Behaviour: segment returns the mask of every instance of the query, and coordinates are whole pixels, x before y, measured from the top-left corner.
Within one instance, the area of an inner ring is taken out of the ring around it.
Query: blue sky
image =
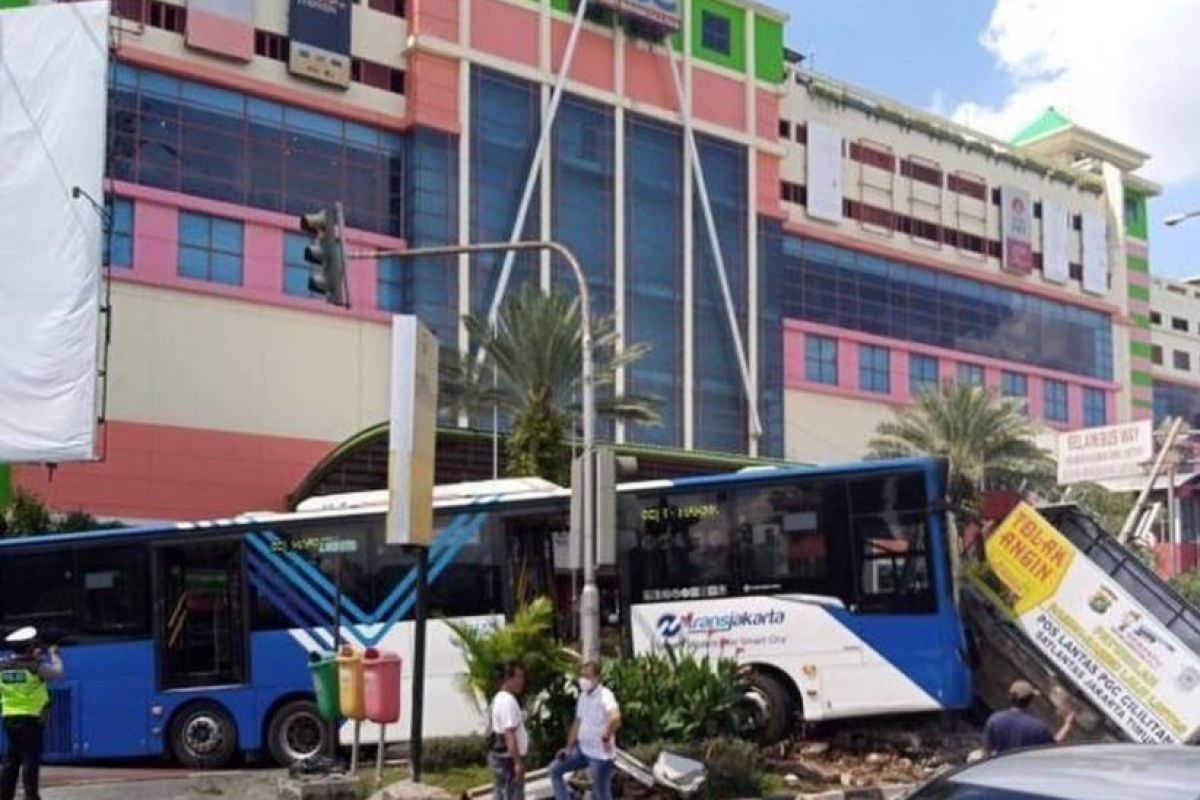
[[[811,56],[814,69],[923,109],[934,110],[1005,138],[1052,102],[1079,123],[1153,154],[1144,174],[1165,185],[1164,195],[1151,202],[1151,262],[1154,273],[1175,277],[1200,275],[1200,218],[1177,228],[1164,228],[1160,219],[1175,211],[1200,209],[1200,91],[1184,92],[1164,76],[1200,74],[1200,57],[1189,39],[1200,26],[1200,3],[1195,0],[1153,0],[1154,14],[1131,18],[1129,0],[770,0],[791,14],[786,37],[788,47]]]

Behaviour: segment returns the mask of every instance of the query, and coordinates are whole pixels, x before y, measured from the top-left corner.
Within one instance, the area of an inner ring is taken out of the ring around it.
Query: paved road
[[[280,774],[277,770],[230,771],[215,773],[192,773],[178,768],[152,767],[129,768],[121,767],[46,767],[43,772],[42,793],[43,800],[209,800],[221,796],[243,800],[273,800],[276,796],[274,779]]]

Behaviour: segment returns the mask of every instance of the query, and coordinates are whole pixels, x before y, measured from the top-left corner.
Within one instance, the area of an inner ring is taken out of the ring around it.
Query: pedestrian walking
[[[569,800],[566,776],[585,768],[589,770],[591,782],[591,792],[594,800],[611,800],[614,763],[616,752],[615,738],[621,722],[619,705],[612,691],[602,684],[598,663],[588,661],[581,666],[579,682],[580,694],[577,702],[575,719],[570,728],[565,746],[549,769],[552,785],[556,800]]]
[[[528,752],[528,735],[519,698],[524,689],[525,675],[523,667],[514,661],[503,666],[501,688],[492,699],[489,712],[489,725],[490,739],[488,759],[493,779],[493,800],[524,800],[525,782],[525,768],[524,759]]]
[[[993,756],[1011,750],[1063,742],[1071,734],[1075,718],[1073,712],[1067,713],[1059,730],[1055,732],[1042,720],[1027,710],[1038,692],[1028,681],[1016,680],[1009,689],[1010,705],[1008,709],[992,714],[985,724],[984,735],[986,756]]]
[[[38,634],[35,628],[25,627],[11,634],[4,641],[13,650],[12,655],[0,663],[0,697],[4,728],[8,744],[0,777],[0,800],[14,800],[19,774],[22,779],[25,800],[39,800],[39,774],[42,751],[43,732],[50,703],[47,681],[60,679],[65,671],[56,645],[43,652],[37,645]]]

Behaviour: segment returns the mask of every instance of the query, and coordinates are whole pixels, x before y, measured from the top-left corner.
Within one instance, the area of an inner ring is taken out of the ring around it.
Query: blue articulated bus
[[[371,492],[307,500],[295,514],[253,514],[221,521],[0,540],[0,632],[31,624],[62,645],[68,676],[55,685],[46,742],[47,760],[65,761],[171,755],[189,767],[217,768],[248,752],[262,752],[285,764],[328,748],[328,730],[317,718],[307,666],[309,654],[333,649],[335,629],[346,644],[395,650],[405,659],[402,700],[408,709],[416,557],[412,550],[385,542],[386,494]],[[627,653],[681,645],[739,659],[752,669],[752,694],[768,738],[783,737],[794,722],[962,708],[972,700],[964,634],[956,605],[942,463],[911,458],[817,469],[781,468],[621,486],[618,495],[616,563],[600,572],[605,625],[615,626]],[[445,619],[497,626],[532,596],[552,597],[564,636],[573,634],[578,576],[570,567],[569,492],[534,478],[438,487],[435,501],[438,536],[431,548],[425,730],[431,738],[481,731],[481,710],[460,688],[464,664]],[[389,742],[407,737],[406,724],[388,728]]]

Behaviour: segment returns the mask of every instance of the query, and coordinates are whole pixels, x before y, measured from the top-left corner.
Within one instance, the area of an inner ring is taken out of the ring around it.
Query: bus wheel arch
[[[796,716],[803,713],[803,702],[798,686],[782,669],[768,664],[752,663],[747,666],[747,687],[746,698],[763,743],[772,744],[788,738],[793,730]]]
[[[180,763],[189,768],[214,769],[228,765],[240,751],[239,734],[236,720],[228,708],[216,700],[205,698],[188,701],[173,712],[167,728],[171,752]]]
[[[263,740],[265,749],[277,764],[285,767],[314,755],[331,753],[335,749],[330,725],[319,715],[314,696],[310,693],[298,692],[282,696],[275,701],[264,716]]]

